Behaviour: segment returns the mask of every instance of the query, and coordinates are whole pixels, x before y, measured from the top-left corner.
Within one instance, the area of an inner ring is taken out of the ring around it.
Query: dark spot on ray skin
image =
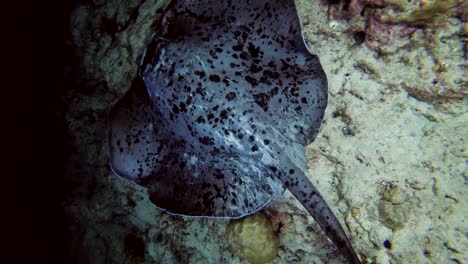
[[[199,138],[199,142],[205,145],[213,145],[214,143],[212,138],[206,137],[201,137],[203,138]]]
[[[242,36],[243,41],[246,41],[248,37],[248,33],[244,31],[244,32],[241,33],[241,38]]]
[[[206,122],[204,118],[201,116],[200,116],[195,120],[199,123],[205,123]]]
[[[214,114],[213,113],[209,113],[207,116],[207,119],[210,120],[214,118]]]
[[[247,53],[242,51],[242,52],[239,53],[239,58],[246,61],[250,58],[249,57]]]
[[[220,118],[225,119],[229,118],[228,117],[228,111],[227,110],[223,110],[222,112],[221,110],[220,117]]]
[[[219,170],[215,170],[215,172],[213,173],[216,179],[220,180],[225,178],[224,174],[223,172]]]
[[[236,93],[234,92],[230,92],[226,95],[226,99],[229,101],[230,101],[236,98]]]
[[[253,73],[257,73],[263,70],[263,67],[259,66],[255,64],[252,64],[250,68],[249,69],[250,72]]]
[[[259,57],[260,53],[261,53],[260,49],[261,48],[256,46],[251,42],[249,42],[247,48],[249,53],[252,58],[256,58]]]
[[[250,83],[251,86],[253,87],[257,86],[258,82],[256,79],[251,76],[246,76],[244,77],[247,82]]]
[[[233,46],[232,47],[233,51],[242,51],[243,47],[242,43],[239,43]]]
[[[360,263],[337,219],[305,174],[306,169],[301,161],[306,159],[304,145],[311,143],[317,135],[327,102],[327,80],[317,57],[309,53],[304,44],[296,9],[293,0],[266,1],[226,0],[221,1],[209,0],[188,1],[174,0],[164,13],[163,22],[156,27],[155,37],[151,40],[138,75],[129,92],[112,109],[110,115],[109,150],[112,171],[147,188],[150,200],[158,207],[173,214],[196,216],[237,218],[257,211],[273,197],[280,197],[287,187],[314,218],[351,263]]]
[[[216,82],[220,82],[220,77],[217,75],[210,75],[209,77],[210,81]]]
[[[223,82],[226,86],[230,86],[231,83],[230,82],[227,78],[225,78],[222,80]]]
[[[195,72],[194,70],[194,74],[200,77],[201,78],[203,78],[205,76],[205,72],[200,70],[196,70]]]
[[[253,94],[255,102],[266,112],[268,111],[268,107],[270,99],[270,95],[264,93]]]
[[[271,171],[274,173],[276,173],[278,170],[276,167],[270,166]]]

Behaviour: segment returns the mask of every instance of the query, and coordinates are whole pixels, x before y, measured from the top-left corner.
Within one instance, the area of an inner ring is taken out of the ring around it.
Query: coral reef
[[[364,43],[370,48],[376,51],[382,60],[394,59],[404,53],[399,59],[405,67],[415,67],[425,79],[408,78],[404,76],[392,85],[400,86],[412,96],[422,101],[434,103],[441,109],[452,112],[452,104],[461,105],[468,94],[467,82],[462,70],[449,71],[448,68],[457,69],[466,68],[466,61],[468,17],[468,2],[457,0],[414,0],[410,1],[390,0],[367,0],[361,2],[364,7],[359,13],[341,9],[336,6],[351,6],[352,1],[342,1],[330,5],[328,9],[328,16],[331,21],[340,21],[346,28],[345,33],[355,37],[364,38]],[[360,68],[370,69],[376,68],[367,61],[360,64]],[[430,60],[420,59],[427,56]]]
[[[462,1],[456,0],[434,0],[430,1],[424,0],[417,1],[395,0],[385,0],[384,2],[390,5],[394,5],[398,7],[403,11],[395,15],[389,15],[382,17],[382,22],[389,23],[404,23],[412,25],[426,25],[431,24],[436,22],[446,13],[451,9],[455,8]]]
[[[270,263],[277,256],[280,243],[278,236],[274,231],[271,221],[262,213],[257,213],[238,220],[234,220],[228,225],[226,233],[227,239],[229,244],[234,251],[236,255],[249,261],[249,263],[256,264],[261,264]]]
[[[326,75],[333,76],[330,82],[331,106],[325,116],[326,124],[322,130],[322,137],[310,147],[310,174],[329,173],[331,179],[322,186],[333,185],[332,190],[339,194],[325,197],[343,205],[338,211],[344,215],[351,234],[367,244],[360,246],[358,240],[354,241],[370,263],[404,263],[411,259],[416,263],[431,263],[462,262],[467,244],[462,231],[464,210],[460,199],[467,196],[463,187],[465,180],[466,143],[460,130],[466,129],[467,94],[464,26],[466,22],[464,3],[439,15],[437,23],[425,24],[385,23],[380,20],[383,14],[395,15],[402,10],[383,2],[371,6],[369,1],[365,1],[364,11],[349,19],[331,17],[328,11],[332,7],[300,1],[300,8],[306,30],[305,35],[311,47],[319,56],[324,64],[330,66]],[[365,32],[365,41],[357,46],[353,37],[360,32]],[[453,251],[446,248],[448,244],[456,245]],[[342,133],[350,128],[354,133]],[[328,20],[323,21],[324,13],[328,15]]]

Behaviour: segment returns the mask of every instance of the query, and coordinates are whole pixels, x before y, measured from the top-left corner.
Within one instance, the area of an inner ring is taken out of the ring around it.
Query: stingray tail
[[[302,171],[302,170],[292,168],[285,173],[289,173],[289,175],[284,175],[280,178],[283,183],[300,202],[315,220],[319,224],[326,234],[345,256],[349,263],[355,264],[359,264],[361,263],[356,254],[349,240],[339,222],[325,201],[316,188]]]

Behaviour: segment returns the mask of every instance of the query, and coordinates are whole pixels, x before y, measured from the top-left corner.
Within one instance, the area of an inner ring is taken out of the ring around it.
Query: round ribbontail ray
[[[327,79],[318,57],[310,53],[304,42],[299,18],[293,0],[236,0],[175,0],[169,5],[151,43],[147,47],[139,75],[134,81],[130,90],[110,111],[109,147],[111,168],[117,174],[147,188],[150,199],[156,206],[172,214],[205,217],[240,218],[260,210],[274,197],[281,197],[286,187],[297,198],[351,263],[360,263],[342,227],[318,191],[305,174],[307,163],[304,146],[316,139],[327,103]]]

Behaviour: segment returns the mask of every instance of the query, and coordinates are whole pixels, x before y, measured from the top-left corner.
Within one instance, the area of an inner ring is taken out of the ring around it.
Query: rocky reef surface
[[[301,0],[296,1],[303,24],[305,38],[313,53],[318,55],[329,79],[329,103],[319,137],[308,148],[310,180],[319,188],[350,236],[354,247],[365,263],[465,263],[468,258],[467,223],[467,137],[468,131],[466,61],[468,9],[466,1],[447,1],[448,5],[441,5],[441,1],[412,1],[380,0],[322,1]],[[67,131],[66,196],[62,204],[69,222],[69,263],[248,263],[234,253],[229,245],[226,230],[230,220],[173,217],[159,210],[150,202],[144,189],[111,173],[108,168],[107,143],[107,115],[109,110],[126,92],[135,76],[140,57],[168,1],[149,0],[119,1],[80,1],[71,7],[68,19],[70,33],[65,41],[68,54],[65,70],[65,88],[57,109],[64,119]],[[344,263],[343,258],[314,221],[290,194],[286,193],[285,198],[273,201],[263,212],[271,221],[280,241],[278,254],[272,263]]]

